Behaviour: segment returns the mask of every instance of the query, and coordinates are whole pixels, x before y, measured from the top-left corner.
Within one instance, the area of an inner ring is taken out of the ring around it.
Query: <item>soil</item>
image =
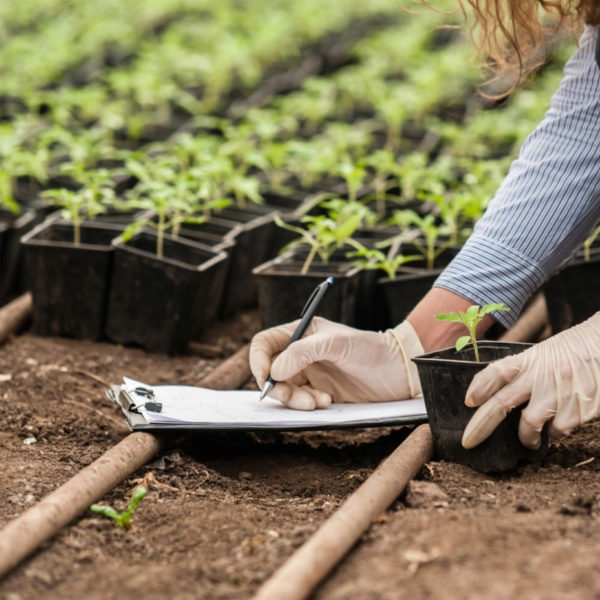
[[[0,582],[0,599],[163,599],[246,599],[326,520],[411,430],[407,427],[331,432],[251,434],[197,434],[175,439],[161,456],[101,500],[122,509],[132,491],[150,472],[149,492],[133,516],[133,529],[126,532],[91,512],[80,517]],[[523,466],[505,475],[484,475],[462,466],[441,461],[428,462],[415,485],[380,518],[312,597],[322,600],[421,598],[600,598],[600,573],[595,565],[600,548],[600,424],[592,422],[555,447],[542,463]],[[245,343],[257,328],[256,313],[246,313],[236,320],[215,326],[196,347],[212,358],[189,355],[173,358],[111,344],[38,337],[26,332],[0,348],[0,397],[2,405],[0,440],[0,526],[8,523],[127,435],[122,416],[104,395],[105,384],[118,383],[124,374],[151,383],[175,382],[195,385],[226,356]],[[416,494],[425,481],[431,484]]]

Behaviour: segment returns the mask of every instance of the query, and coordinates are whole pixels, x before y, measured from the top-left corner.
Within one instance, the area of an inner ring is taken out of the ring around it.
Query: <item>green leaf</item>
[[[90,508],[91,511],[104,517],[109,518],[115,521],[115,522],[119,522],[120,518],[119,514],[113,507],[103,505],[93,504]]]
[[[436,313],[435,318],[441,321],[453,322],[457,322],[461,323],[462,321],[461,317],[456,313],[452,312],[453,313],[443,313],[437,314]]]
[[[136,489],[133,494],[128,507],[127,511],[129,514],[133,513],[142,499],[144,498],[148,491],[146,487],[141,486]]]
[[[345,222],[341,224],[337,230],[337,240],[344,240],[352,236],[356,230],[360,226],[362,219],[362,215],[357,213],[348,218]]]
[[[465,314],[465,320],[470,322],[474,322],[477,320],[479,312],[479,305],[471,305],[467,310]]]
[[[468,336],[462,336],[456,341],[456,345],[455,346],[457,351],[459,351],[463,349],[471,340],[471,336],[466,335]]]
[[[128,226],[122,233],[120,237],[121,241],[125,243],[131,239],[135,234],[138,230],[146,224],[146,220],[141,220],[133,223]]]

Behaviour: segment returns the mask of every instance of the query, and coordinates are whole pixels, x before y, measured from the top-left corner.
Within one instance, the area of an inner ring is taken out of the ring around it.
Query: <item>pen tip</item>
[[[334,278],[330,276],[328,276],[326,281],[330,284],[332,284],[334,282]]]

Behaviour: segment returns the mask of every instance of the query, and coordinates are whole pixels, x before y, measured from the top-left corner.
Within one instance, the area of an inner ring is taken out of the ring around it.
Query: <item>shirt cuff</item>
[[[508,312],[495,311],[492,316],[504,326],[509,329],[515,322],[528,298],[541,287],[546,278],[544,272],[529,258],[510,248],[475,233],[469,239],[458,254],[435,281],[434,286],[446,289],[457,294],[473,303],[481,306],[492,303],[501,302],[511,310]]]

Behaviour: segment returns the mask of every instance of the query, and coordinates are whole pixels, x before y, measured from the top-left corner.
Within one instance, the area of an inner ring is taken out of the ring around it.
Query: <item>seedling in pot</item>
[[[141,501],[147,494],[147,488],[142,486],[135,489],[130,500],[126,510],[119,512],[110,506],[104,505],[93,504],[90,508],[91,511],[102,516],[113,520],[116,525],[126,530],[131,529],[131,517]]]
[[[355,241],[357,248],[354,252],[350,252],[347,256],[356,257],[353,264],[367,270],[381,270],[385,272],[387,277],[391,279],[395,278],[397,272],[400,267],[409,262],[420,258],[419,256],[411,255],[406,255],[390,252],[386,253],[376,248],[368,248]]]
[[[283,222],[279,216],[274,217],[275,223],[280,227],[299,235],[298,239],[293,240],[283,248],[281,252],[300,245],[305,244],[309,246],[310,250],[301,270],[301,274],[307,274],[314,259],[318,255],[323,263],[327,263],[332,254],[337,250],[346,245],[356,246],[356,242],[352,238],[357,229],[363,224],[368,209],[359,203],[348,203],[340,201],[345,206],[337,211],[330,210],[329,215],[305,216],[300,220],[306,224],[306,228],[299,227]]]
[[[472,305],[465,311],[435,314],[435,318],[442,321],[461,323],[468,329],[469,334],[458,338],[455,345],[457,351],[462,350],[467,344],[471,342],[473,346],[475,357],[475,361],[479,363],[479,354],[476,336],[476,330],[478,325],[484,316],[492,312],[499,311],[505,312],[511,310],[502,303],[492,303],[481,307],[478,305]]]
[[[411,243],[414,247],[422,256],[426,263],[426,268],[430,270],[434,270],[435,261],[440,254],[449,247],[449,242],[441,243],[442,236],[447,236],[449,230],[446,224],[437,225],[434,215],[430,214],[423,216],[409,209],[395,212],[391,222],[401,228],[401,236],[406,236],[406,230],[412,227],[418,231],[421,237],[421,241],[417,238],[412,240]],[[377,247],[385,247],[393,242],[394,238],[381,242]]]
[[[76,191],[60,188],[43,191],[41,195],[46,203],[63,208],[62,217],[73,225],[73,242],[77,247],[81,242],[81,221],[87,218],[91,219],[100,214],[106,212],[108,205],[114,201],[115,195],[112,182],[106,170],[101,169],[94,172],[88,172],[87,179],[88,186]]]
[[[153,216],[146,215],[130,225],[120,237],[123,242],[129,241],[142,226],[149,226],[157,230],[156,253],[157,257],[163,257],[164,235],[170,228],[176,236],[182,222],[200,224],[206,220],[205,216],[197,214],[205,207],[199,199],[198,183],[190,171],[182,174],[177,172],[176,167],[168,157],[158,157],[151,163],[146,164],[133,159],[127,161],[126,168],[139,179],[139,183],[127,194],[129,207],[154,212]]]

